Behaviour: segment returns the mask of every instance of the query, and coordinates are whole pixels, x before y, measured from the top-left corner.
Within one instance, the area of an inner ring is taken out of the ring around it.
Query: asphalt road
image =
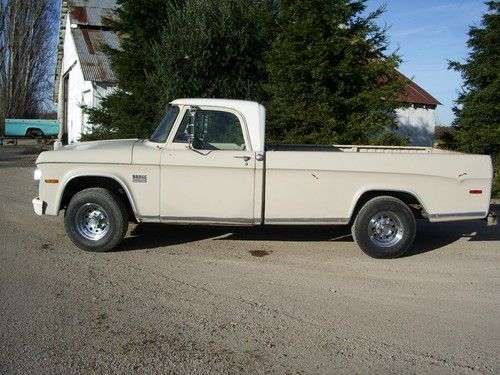
[[[356,247],[346,228],[334,229],[281,228],[249,229],[166,226],[132,226],[119,251],[103,254],[86,253],[74,247],[64,233],[61,217],[36,217],[31,208],[31,199],[37,194],[32,183],[33,155],[7,154],[4,147],[0,152],[0,374],[55,373],[130,373],[215,374],[224,373],[295,374],[372,373],[500,374],[500,226],[488,227],[481,222],[439,224],[419,223],[416,243],[407,257],[389,261],[370,259]]]

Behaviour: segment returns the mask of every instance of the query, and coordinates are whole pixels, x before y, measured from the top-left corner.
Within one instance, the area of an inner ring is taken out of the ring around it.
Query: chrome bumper
[[[40,216],[44,214],[44,201],[41,200],[37,197],[32,200],[33,208],[35,213]]]

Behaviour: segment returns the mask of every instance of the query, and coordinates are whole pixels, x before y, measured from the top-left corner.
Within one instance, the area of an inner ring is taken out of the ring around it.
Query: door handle
[[[249,156],[244,155],[246,156],[232,156],[235,158],[242,159],[246,162],[247,162],[252,158]]]

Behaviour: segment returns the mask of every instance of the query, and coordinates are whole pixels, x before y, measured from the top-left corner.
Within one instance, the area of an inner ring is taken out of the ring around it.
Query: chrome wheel
[[[79,208],[76,215],[76,228],[79,234],[85,238],[92,241],[97,241],[104,237],[109,232],[109,219],[107,213],[100,205],[93,203],[86,203]]]
[[[376,245],[382,247],[391,247],[398,243],[403,237],[404,231],[403,226],[399,218],[393,212],[385,211],[376,214],[370,219],[368,227],[368,234],[371,241]]]

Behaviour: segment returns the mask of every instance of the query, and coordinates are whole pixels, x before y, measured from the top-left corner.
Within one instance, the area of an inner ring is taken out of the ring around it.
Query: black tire
[[[121,242],[125,235],[128,228],[128,214],[126,206],[121,199],[111,192],[102,188],[91,188],[80,191],[73,196],[66,210],[64,220],[66,233],[74,244],[83,250],[97,252],[105,252],[114,248]]]
[[[357,215],[351,229],[353,237],[356,242],[363,252],[372,257],[377,258],[395,258],[400,256],[406,252],[410,247],[414,240],[416,232],[416,223],[414,215],[407,205],[399,199],[388,196],[382,196],[371,199],[363,206]]]

